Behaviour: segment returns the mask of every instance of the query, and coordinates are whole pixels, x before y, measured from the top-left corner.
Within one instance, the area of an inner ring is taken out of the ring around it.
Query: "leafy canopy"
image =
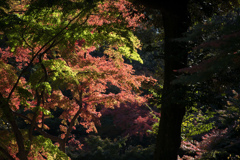
[[[98,0],[88,1],[84,0],[74,1],[65,0],[55,1],[45,1],[40,0],[32,1],[27,0],[23,1],[17,1],[13,0],[8,3],[5,1],[0,2],[0,23],[1,27],[0,32],[1,38],[5,40],[6,45],[0,49],[0,71],[2,76],[0,78],[0,99],[1,103],[0,118],[5,123],[2,134],[6,135],[5,129],[11,131],[13,133],[8,135],[9,140],[3,139],[4,144],[1,148],[1,155],[10,158],[29,159],[33,158],[44,159],[59,159],[67,157],[64,152],[69,140],[74,141],[74,137],[71,132],[78,125],[85,127],[87,132],[97,131],[95,125],[100,124],[99,118],[101,114],[97,107],[113,108],[123,103],[135,103],[139,105],[146,103],[146,98],[141,96],[141,82],[156,81],[151,78],[134,75],[134,71],[131,65],[125,64],[122,56],[142,62],[141,58],[137,53],[137,49],[141,48],[140,42],[132,32],[139,24],[139,20],[143,15],[136,14],[130,15],[131,3],[123,0],[115,1],[102,1]],[[55,118],[61,121],[59,127],[60,135],[52,135],[46,132],[50,127],[44,121]],[[16,117],[24,120],[28,125],[28,129],[24,129],[20,130],[16,121]],[[118,93],[107,92],[109,84],[113,85],[120,90]],[[93,51],[98,52],[102,47],[104,50],[104,56],[93,56]],[[54,117],[54,111],[61,110],[61,112],[58,116]],[[51,141],[57,142],[59,148],[52,144]],[[34,136],[34,131],[38,132],[40,136]],[[82,145],[76,141],[80,149]]]

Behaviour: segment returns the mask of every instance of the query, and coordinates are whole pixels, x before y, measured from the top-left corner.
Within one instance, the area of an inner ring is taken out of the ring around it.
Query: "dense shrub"
[[[144,148],[140,145],[136,146],[127,145],[127,143],[126,143],[128,139],[127,137],[123,138],[115,139],[113,141],[107,138],[105,139],[101,139],[100,136],[94,136],[92,135],[85,139],[85,144],[83,148],[83,150],[73,150],[72,151],[70,147],[67,148],[67,154],[74,160],[84,159],[85,160],[146,160],[150,159],[149,160],[153,159],[153,156],[154,146],[152,145],[148,147]]]

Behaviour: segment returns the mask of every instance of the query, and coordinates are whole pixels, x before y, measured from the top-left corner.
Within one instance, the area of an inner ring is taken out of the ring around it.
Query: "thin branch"
[[[22,71],[19,75],[18,78],[11,91],[9,94],[8,99],[7,97],[8,101],[11,97],[11,95],[12,95],[20,80],[20,79],[24,73],[30,66],[33,62],[34,60],[43,48],[44,46],[45,48],[47,44],[45,44],[33,57],[30,62]],[[46,51],[51,50],[49,49],[54,46],[51,45],[53,45],[55,41],[51,42],[53,43],[43,52],[48,52]]]
[[[76,120],[79,116],[80,112],[81,114],[82,104],[82,93],[83,95],[82,91],[82,89],[79,94],[80,100],[78,101],[77,99],[77,102],[79,106],[79,108],[77,112],[74,116],[70,123],[69,128],[68,126],[67,132],[65,136],[64,141],[66,142],[72,130],[72,128]]]
[[[59,143],[62,142],[62,139],[56,136],[51,135],[46,132],[43,130],[41,129],[43,128],[40,128],[36,126],[35,126],[37,131],[46,138],[48,138],[52,140],[52,141],[59,142]]]
[[[52,140],[52,141],[61,142],[62,140],[62,139],[56,136],[53,136],[42,130],[42,128],[39,128],[36,124],[35,122],[35,127],[38,132],[46,138],[48,138]],[[15,112],[13,112],[13,114],[26,120],[30,122],[30,124],[32,120],[31,119],[27,117],[22,114]]]
[[[30,120],[31,126],[30,126],[28,134],[30,142],[32,141],[32,134],[33,130],[36,125],[36,119],[38,115],[37,113],[39,110],[38,108],[34,113],[34,115],[32,119]],[[41,102],[41,98],[37,90],[36,90],[37,104],[37,106],[40,106]]]
[[[21,117],[21,118],[26,120],[30,122],[30,124],[32,120],[29,118],[25,116],[24,115],[13,111],[13,114],[16,116]]]
[[[10,13],[8,14],[17,13],[25,13],[27,11],[20,11],[14,10],[7,13]]]
[[[67,25],[63,28],[54,36],[41,47],[38,51],[32,58],[30,62],[22,71],[18,77],[18,78],[11,91],[8,97],[9,100],[10,98],[18,84],[20,80],[20,79],[25,71],[28,69],[33,62],[34,60],[47,45],[50,44],[50,46],[41,53],[45,53],[49,50],[54,46],[57,44],[54,44],[56,40],[55,40],[58,36],[62,34],[62,32],[66,30],[71,23],[80,16],[83,11],[82,11],[76,15],[73,19],[69,21]],[[88,18],[84,21],[85,22],[79,25],[85,24]]]
[[[26,43],[29,48],[31,48],[32,52],[34,49],[26,40],[23,35],[22,33],[22,38],[25,43]]]
[[[42,62],[43,56],[43,54],[41,54],[39,58],[41,66],[43,70],[45,76],[44,77],[44,82],[47,82],[48,78],[48,73],[46,69],[46,68]],[[43,106],[44,104],[44,97],[45,87],[44,87],[41,93],[41,98]],[[44,113],[42,110],[42,130],[44,127]]]
[[[18,146],[18,155],[22,157],[20,158],[27,159],[26,154],[27,154],[24,146],[24,140],[21,131],[20,131],[14,118],[14,114],[17,112],[12,111],[12,110],[9,105],[9,101],[20,80],[20,79],[27,70],[31,65],[37,56],[42,53],[43,54],[50,50],[53,46],[57,45],[56,41],[57,37],[61,35],[72,22],[80,16],[83,11],[82,11],[76,15],[71,21],[54,36],[44,44],[32,58],[30,62],[28,64],[21,72],[18,77],[18,78],[10,92],[6,100],[2,97],[2,94],[0,94],[0,98],[3,103],[3,100],[7,102],[1,105],[6,112],[7,118],[12,127]],[[54,141],[58,141],[58,142],[62,143],[62,139],[59,138],[54,136],[50,135],[42,130],[42,129],[36,126],[36,122],[35,124],[33,123],[33,127],[34,125],[39,133],[40,132],[44,137],[49,138]],[[88,16],[87,18],[84,22],[85,24],[88,18]],[[29,135],[30,140],[31,139],[31,135]],[[47,46],[50,44],[50,45],[48,48]],[[34,121],[30,120],[30,122],[32,122]],[[81,26],[83,24],[82,22]],[[47,47],[46,49],[44,48]],[[41,51],[44,50],[43,52]]]

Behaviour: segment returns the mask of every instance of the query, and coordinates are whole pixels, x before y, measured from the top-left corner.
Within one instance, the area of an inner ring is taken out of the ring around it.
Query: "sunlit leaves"
[[[127,57],[142,62],[141,58],[137,55],[136,49],[140,47],[139,42],[130,29],[128,25],[136,27],[138,24],[138,20],[136,17],[128,18],[126,14],[121,15],[120,23],[116,23],[112,20],[118,19],[117,11],[122,12],[125,5],[131,5],[123,1],[117,5],[111,2],[107,2],[103,3],[109,7],[110,17],[105,17],[101,10],[100,11],[101,6],[95,7],[96,2],[88,3],[86,1],[78,2],[65,1],[51,4],[50,6],[40,1],[35,1],[28,9],[26,13],[17,13],[10,15],[13,18],[4,18],[0,19],[0,22],[6,23],[10,23],[8,19],[13,20],[10,24],[14,24],[11,29],[7,27],[8,24],[3,28],[3,32],[8,36],[9,40],[7,43],[11,46],[11,50],[15,51],[16,46],[28,47],[30,50],[38,46],[42,46],[49,42],[53,45],[62,44],[57,47],[61,50],[64,48],[68,48],[67,45],[73,45],[76,40],[83,39],[86,41],[85,45],[89,46],[93,45],[98,46],[107,44],[107,45],[116,43],[120,48],[121,46],[120,52]],[[65,13],[64,9],[68,8],[68,6],[74,7],[66,13]],[[101,24],[99,18],[106,22]],[[39,6],[35,8],[32,6],[38,4]],[[114,8],[116,12],[110,12]],[[99,17],[95,20],[91,20],[95,17]],[[43,6],[45,7],[38,7]]]
[[[33,141],[34,142],[32,146],[31,147],[31,154],[30,152],[29,157],[38,157],[38,159],[46,159],[45,157],[50,160],[69,160],[68,156],[63,152],[59,150],[58,146],[54,145],[51,140],[43,137],[44,136],[38,135],[40,136],[35,137]],[[40,155],[38,154],[41,153]]]
[[[15,122],[15,117],[23,119],[30,127],[24,132],[19,130],[18,125],[13,125],[13,132],[20,136],[23,142],[19,150],[19,154],[30,151],[28,154],[30,158],[45,159],[66,159],[67,156],[60,151],[50,140],[40,136],[34,137],[33,132],[35,130],[45,137],[50,137],[52,141],[57,141],[60,145],[61,150],[64,151],[65,143],[72,136],[71,131],[76,128],[75,125],[81,125],[86,128],[86,132],[97,132],[96,125],[100,124],[101,112],[96,109],[100,104],[102,108],[110,108],[119,107],[121,103],[137,103],[141,104],[146,102],[146,98],[141,96],[141,85],[143,81],[152,81],[144,76],[134,75],[134,71],[132,66],[124,63],[123,56],[135,60],[143,62],[137,53],[137,49],[141,47],[140,42],[132,32],[138,25],[138,18],[142,16],[136,14],[132,17],[129,17],[128,8],[132,5],[128,2],[123,0],[117,1],[106,1],[101,3],[97,0],[89,1],[84,0],[76,1],[63,0],[57,1],[46,1],[42,0],[30,1],[26,0],[24,1],[12,1],[11,7],[8,11],[7,7],[1,4],[1,11],[5,12],[6,16],[0,18],[1,31],[1,36],[7,39],[6,44],[10,47],[0,50],[0,72],[2,76],[0,79],[0,92],[3,97],[1,100],[1,106],[8,109],[0,112],[1,119],[5,120],[2,116],[4,112],[11,116],[11,122]],[[56,118],[63,122],[59,127],[62,133],[58,136],[52,136],[45,132],[49,128],[44,121],[52,118]],[[6,143],[6,146],[12,147],[11,154],[15,159],[18,154],[19,138],[12,143]],[[97,51],[101,48],[105,50],[102,56],[95,56],[90,52]],[[140,116],[135,120],[144,124],[146,120]],[[56,117],[52,116],[58,108],[62,112]],[[111,86],[114,86],[117,91],[111,91]],[[108,8],[107,12],[103,8]],[[10,138],[14,139],[14,135]]]
[[[79,82],[77,78],[77,70],[75,70],[72,68],[68,66],[66,62],[60,59],[56,59],[58,60],[52,60],[44,61],[43,63],[46,67],[49,73],[49,77],[48,77],[51,83],[51,86],[55,88],[53,89],[57,89],[58,87],[63,88],[65,87],[63,86],[69,83],[74,84],[78,84]]]
[[[6,64],[1,61],[0,62],[0,73],[2,76],[0,78],[1,81],[0,86],[0,92],[5,96],[10,92],[11,88],[12,87],[14,83],[17,78],[16,74],[12,66],[8,64]]]
[[[195,135],[199,135],[203,133],[205,133],[213,129],[215,122],[207,122],[214,116],[214,112],[212,112],[208,111],[206,114],[201,111],[199,111],[194,107],[192,107],[192,113],[187,113],[184,118],[182,125],[182,136],[184,139],[187,138],[191,137]]]

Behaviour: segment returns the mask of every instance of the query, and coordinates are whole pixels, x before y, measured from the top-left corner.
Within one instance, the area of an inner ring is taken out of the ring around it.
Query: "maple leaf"
[[[29,1],[27,0],[22,3],[18,2],[14,5],[12,5],[6,17],[0,17],[0,24],[13,24],[11,27],[4,25],[2,29],[9,39],[7,43],[10,47],[4,49],[0,48],[0,75],[0,87],[1,101],[6,101],[7,112],[0,111],[0,118],[11,122],[12,134],[1,142],[8,141],[5,148],[13,158],[17,158],[28,155],[30,159],[55,159],[63,157],[66,158],[65,151],[66,145],[76,145],[81,146],[77,140],[68,141],[72,135],[72,131],[77,125],[81,125],[86,128],[86,132],[97,132],[96,125],[100,125],[101,112],[96,109],[100,105],[104,108],[114,108],[123,104],[135,102],[140,104],[146,102],[146,99],[141,97],[141,85],[143,81],[150,81],[144,76],[139,76],[135,75],[132,66],[124,63],[123,56],[135,60],[143,62],[137,52],[141,46],[140,42],[132,32],[139,24],[138,19],[144,16],[135,14],[133,17],[129,17],[131,3],[125,0],[96,2],[92,3],[85,1],[62,3],[56,1],[51,4],[40,1]],[[46,121],[55,118],[63,123],[58,126],[61,132],[59,135],[51,135],[44,130],[52,129]],[[20,130],[16,122],[16,117],[22,118],[29,126],[28,130]],[[104,56],[93,56],[91,52],[96,51],[101,47],[105,47]],[[53,145],[50,139],[58,143],[61,151],[57,147]],[[61,110],[58,116],[53,116],[56,110]],[[41,136],[35,136],[32,132],[36,130]],[[118,91],[112,91],[110,84]],[[18,14],[14,9],[20,9]],[[144,123],[140,118],[137,121]]]

